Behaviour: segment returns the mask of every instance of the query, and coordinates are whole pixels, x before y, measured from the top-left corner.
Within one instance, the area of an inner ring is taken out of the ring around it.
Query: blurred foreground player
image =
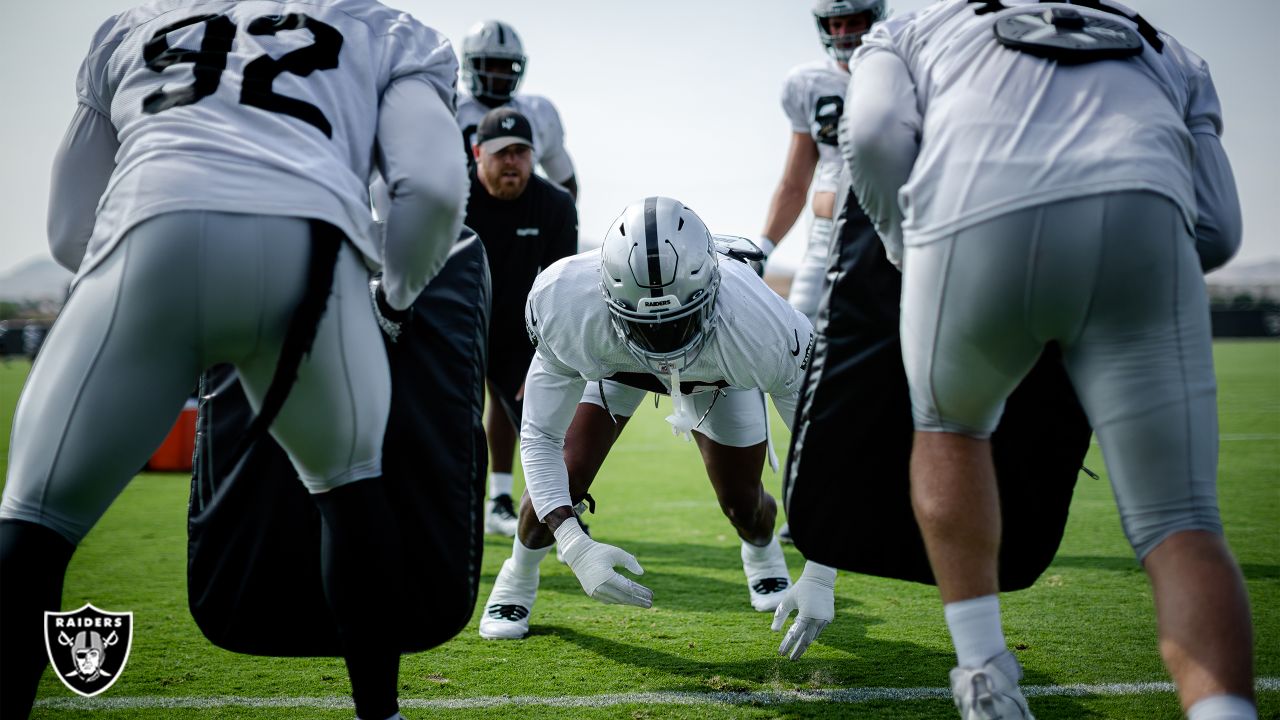
[[[269,431],[288,453],[323,517],[324,588],[339,628],[357,714],[366,720],[396,718],[399,650],[381,620],[398,609],[398,546],[384,525],[391,512],[377,484],[391,383],[378,325],[394,335],[399,318],[445,260],[461,225],[467,181],[454,118],[456,59],[446,39],[407,15],[367,0],[235,3],[163,1],[140,6],[107,20],[97,31],[76,83],[79,104],[54,164],[49,221],[51,251],[76,274],[73,291],[27,381],[17,408],[0,520],[0,584],[7,588],[0,613],[3,718],[26,717],[44,664],[43,611],[59,610],[63,575],[76,546],[165,437],[201,370],[221,361],[235,364],[254,410],[274,421]],[[375,164],[391,189],[385,248],[375,241],[365,187]],[[384,276],[374,295],[380,318],[371,303],[368,268],[382,266]]]
[[[1229,260],[1240,244],[1240,212],[1232,174],[1220,141],[1223,118],[1206,62],[1124,7],[1094,0],[1071,5],[948,0],[876,26],[853,59],[844,133],[854,190],[903,273],[901,337],[915,426],[911,473],[912,499],[960,662],[950,677],[962,718],[1032,717],[1017,685],[1022,669],[1006,648],[1000,622],[996,560],[1002,531],[988,437],[1000,418],[1005,399],[1050,342],[1061,346],[1064,365],[1102,448],[1127,537],[1153,584],[1161,652],[1190,720],[1256,717],[1252,697],[1252,642],[1248,600],[1239,569],[1224,540],[1216,499],[1217,423],[1208,305],[1202,273]]]

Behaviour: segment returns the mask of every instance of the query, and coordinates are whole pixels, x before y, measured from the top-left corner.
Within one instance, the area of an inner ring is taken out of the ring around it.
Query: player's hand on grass
[[[794,660],[798,659],[823,630],[834,618],[834,587],[836,575],[835,569],[809,561],[799,579],[788,591],[774,613],[772,631],[782,630],[788,616],[794,611],[798,611],[797,617],[785,635],[779,647],[779,654]]]
[[[652,606],[652,591],[618,573],[614,568],[620,565],[636,575],[642,575],[644,571],[634,556],[617,547],[595,541],[584,532],[575,517],[563,521],[555,531],[555,537],[560,546],[565,563],[572,569],[584,590],[590,597],[607,604],[625,604],[648,608]]]

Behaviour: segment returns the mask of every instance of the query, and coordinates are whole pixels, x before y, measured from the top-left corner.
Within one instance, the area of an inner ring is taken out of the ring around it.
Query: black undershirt
[[[465,222],[480,238],[488,256],[493,291],[490,333],[491,345],[502,345],[519,341],[528,342],[523,319],[524,305],[536,275],[557,260],[577,252],[578,235],[576,206],[568,193],[536,175],[532,175],[523,193],[515,200],[502,200],[489,195],[473,168]]]

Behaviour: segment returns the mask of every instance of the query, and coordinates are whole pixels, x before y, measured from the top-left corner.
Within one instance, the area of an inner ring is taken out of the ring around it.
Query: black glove
[[[407,328],[413,311],[412,306],[405,310],[397,310],[388,303],[382,288],[382,273],[377,273],[370,279],[369,288],[374,311],[379,326],[383,332],[392,343],[396,343]]]

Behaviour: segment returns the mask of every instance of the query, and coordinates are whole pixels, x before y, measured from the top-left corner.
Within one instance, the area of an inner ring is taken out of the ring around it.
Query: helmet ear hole
[[[677,231],[682,230],[682,229],[684,225],[684,219],[685,218],[681,217],[678,222]]]
[[[625,223],[620,223],[619,226],[620,234],[624,237],[626,236]]]

